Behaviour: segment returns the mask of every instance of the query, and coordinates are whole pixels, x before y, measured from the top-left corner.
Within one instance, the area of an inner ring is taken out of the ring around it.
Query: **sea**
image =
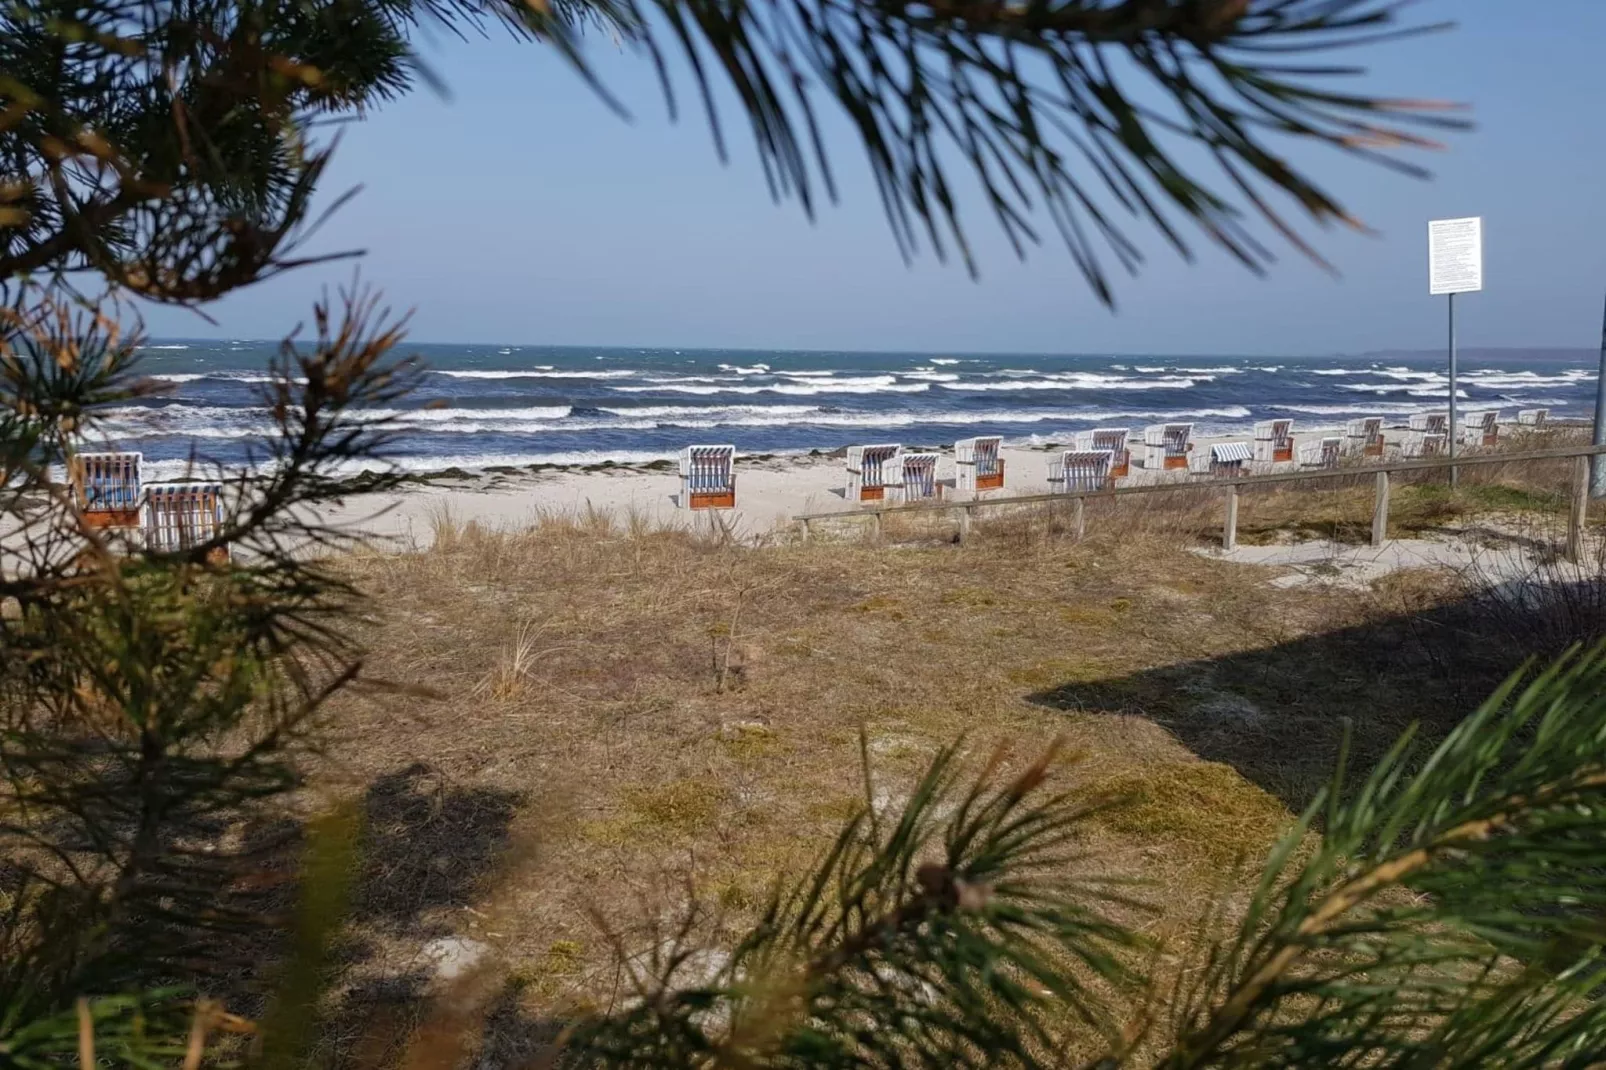
[[[1446,406],[1448,381],[1443,353],[1399,352],[1349,356],[1227,357],[776,351],[426,344],[406,347],[429,368],[414,398],[385,414],[399,433],[385,463],[408,471],[643,462],[671,458],[688,443],[733,443],[741,454],[796,454],[870,441],[939,447],[972,435],[995,434],[1018,446],[1063,442],[1081,428],[1189,421],[1203,434],[1247,432],[1258,419],[1292,417],[1298,430],[1339,429],[1348,418],[1378,414],[1403,424],[1408,413]],[[109,411],[101,429],[119,448],[141,450],[152,478],[182,471],[192,458],[235,468],[255,454],[268,422],[261,392],[268,358],[279,343],[172,339],[146,345],[141,368],[169,392]],[[1458,387],[1463,404],[1479,408],[1548,407],[1554,418],[1584,418],[1593,410],[1595,355],[1583,350],[1473,350],[1462,354]]]

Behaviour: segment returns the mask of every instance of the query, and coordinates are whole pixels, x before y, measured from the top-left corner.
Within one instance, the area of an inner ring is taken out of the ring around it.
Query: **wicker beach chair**
[[[70,458],[68,467],[69,481],[74,499],[88,526],[98,528],[139,528],[141,523],[142,489],[142,455],[137,452],[78,453]]]
[[[1342,453],[1343,441],[1341,437],[1333,436],[1323,438],[1316,442],[1304,446],[1300,451],[1300,467],[1328,469],[1338,467]]]
[[[960,492],[970,494],[999,489],[1004,486],[1004,462],[1001,456],[1001,437],[989,436],[960,440],[955,444],[956,474],[956,487]]]
[[[1373,457],[1382,457],[1385,453],[1385,442],[1382,417],[1373,416],[1353,419],[1346,423],[1345,453],[1352,456]]]
[[[1128,477],[1130,469],[1129,428],[1099,428],[1077,432],[1075,439],[1075,450],[1085,452],[1108,449],[1113,455],[1110,475],[1116,479]]]
[[[1448,411],[1430,411],[1412,414],[1409,418],[1408,425],[1409,430],[1423,434],[1448,435]]]
[[[931,452],[901,453],[883,468],[883,478],[886,489],[886,501],[914,502],[940,499],[942,490],[941,484],[937,481],[938,454]]]
[[[1548,424],[1549,408],[1535,408],[1531,409],[1519,410],[1517,414],[1517,425],[1528,430],[1544,430]]]
[[[1262,463],[1281,463],[1294,461],[1294,443],[1291,419],[1276,419],[1256,423],[1254,429],[1254,461]]]
[[[216,539],[224,527],[222,484],[201,482],[154,483],[146,488],[144,533],[147,549],[158,552],[178,552],[188,550]],[[228,560],[227,547],[220,547],[214,553],[214,559]]]
[[[1422,459],[1440,456],[1447,452],[1448,436],[1442,433],[1413,432],[1407,434],[1402,444],[1402,455],[1409,459]]]
[[[1474,447],[1494,447],[1498,441],[1498,426],[1499,412],[1492,410],[1476,410],[1463,414],[1460,421],[1460,445]]]
[[[680,507],[690,509],[735,508],[734,445],[693,445],[683,449],[680,454],[679,469],[681,488],[679,501]]]
[[[1115,456],[1112,450],[1065,450],[1050,465],[1048,481],[1052,490],[1057,489],[1069,494],[1093,493],[1114,488],[1116,478],[1113,473]]]
[[[1183,469],[1188,468],[1188,455],[1193,446],[1191,439],[1193,425],[1188,423],[1150,425],[1144,429],[1144,469],[1159,471]]]
[[[847,465],[848,481],[845,496],[849,502],[881,501],[886,498],[887,475],[895,475],[896,462],[903,448],[898,444],[880,444],[874,445],[850,446],[847,451]]]

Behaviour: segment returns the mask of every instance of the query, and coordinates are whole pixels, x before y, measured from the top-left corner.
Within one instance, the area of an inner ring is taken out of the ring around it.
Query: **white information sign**
[[[1431,296],[1478,291],[1482,289],[1483,258],[1482,253],[1481,217],[1429,221],[1429,267]]]

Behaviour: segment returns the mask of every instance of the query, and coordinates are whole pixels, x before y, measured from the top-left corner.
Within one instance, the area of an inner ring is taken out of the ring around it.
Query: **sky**
[[[364,250],[359,271],[398,310],[411,310],[410,338],[430,342],[1030,353],[1335,354],[1444,345],[1446,300],[1428,295],[1425,228],[1429,218],[1484,217],[1485,290],[1457,298],[1458,335],[1465,346],[1592,347],[1599,341],[1606,268],[1606,144],[1597,56],[1606,32],[1604,0],[1422,0],[1405,15],[1419,24],[1454,19],[1455,29],[1344,54],[1369,69],[1343,88],[1380,95],[1465,102],[1476,129],[1448,135],[1447,151],[1406,154],[1434,173],[1419,181],[1316,147],[1292,146],[1288,158],[1305,167],[1374,233],[1304,228],[1338,273],[1332,275],[1273,237],[1279,261],[1261,278],[1203,244],[1189,265],[1136,221],[1128,228],[1148,257],[1138,278],[1116,277],[1117,309],[1100,306],[1053,236],[1019,262],[972,188],[960,204],[981,267],[979,280],[923,250],[910,265],[900,257],[856,138],[837,114],[823,127],[840,193],[809,220],[795,202],[772,202],[742,117],[726,106],[729,160],[722,164],[698,108],[670,122],[649,61],[593,34],[587,56],[632,117],[622,120],[549,48],[499,38],[461,42],[435,34],[421,50],[449,93],[422,88],[345,127],[322,197],[362,188],[316,232],[307,251]],[[184,309],[150,308],[146,328],[155,337],[279,338],[304,318],[321,289],[351,280],[352,261],[291,271],[206,308],[215,325]]]

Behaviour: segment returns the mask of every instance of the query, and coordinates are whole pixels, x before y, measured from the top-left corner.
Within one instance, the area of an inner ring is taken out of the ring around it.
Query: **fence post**
[[[1076,497],[1074,505],[1074,527],[1076,540],[1081,541],[1085,536],[1085,500],[1081,497]]]
[[[1239,487],[1236,483],[1227,487],[1226,508],[1226,515],[1223,533],[1223,550],[1229,552],[1236,548],[1239,498]]]
[[[806,519],[799,520],[800,530],[800,541],[806,543],[810,540],[811,531],[810,528],[810,521]]]
[[[1371,536],[1371,548],[1381,549],[1386,541],[1391,483],[1389,472],[1385,470],[1377,473]]]
[[[1589,495],[1590,462],[1588,457],[1578,457],[1575,462],[1575,474],[1569,511],[1566,544],[1564,556],[1569,562],[1576,563],[1581,559],[1583,534],[1586,520]]]
[[[882,514],[878,509],[870,515],[872,515],[872,534],[875,541],[879,543],[881,541],[883,532]]]
[[[968,538],[970,533],[971,521],[970,509],[964,505],[959,505],[959,520],[958,537],[960,544],[965,543]]]

